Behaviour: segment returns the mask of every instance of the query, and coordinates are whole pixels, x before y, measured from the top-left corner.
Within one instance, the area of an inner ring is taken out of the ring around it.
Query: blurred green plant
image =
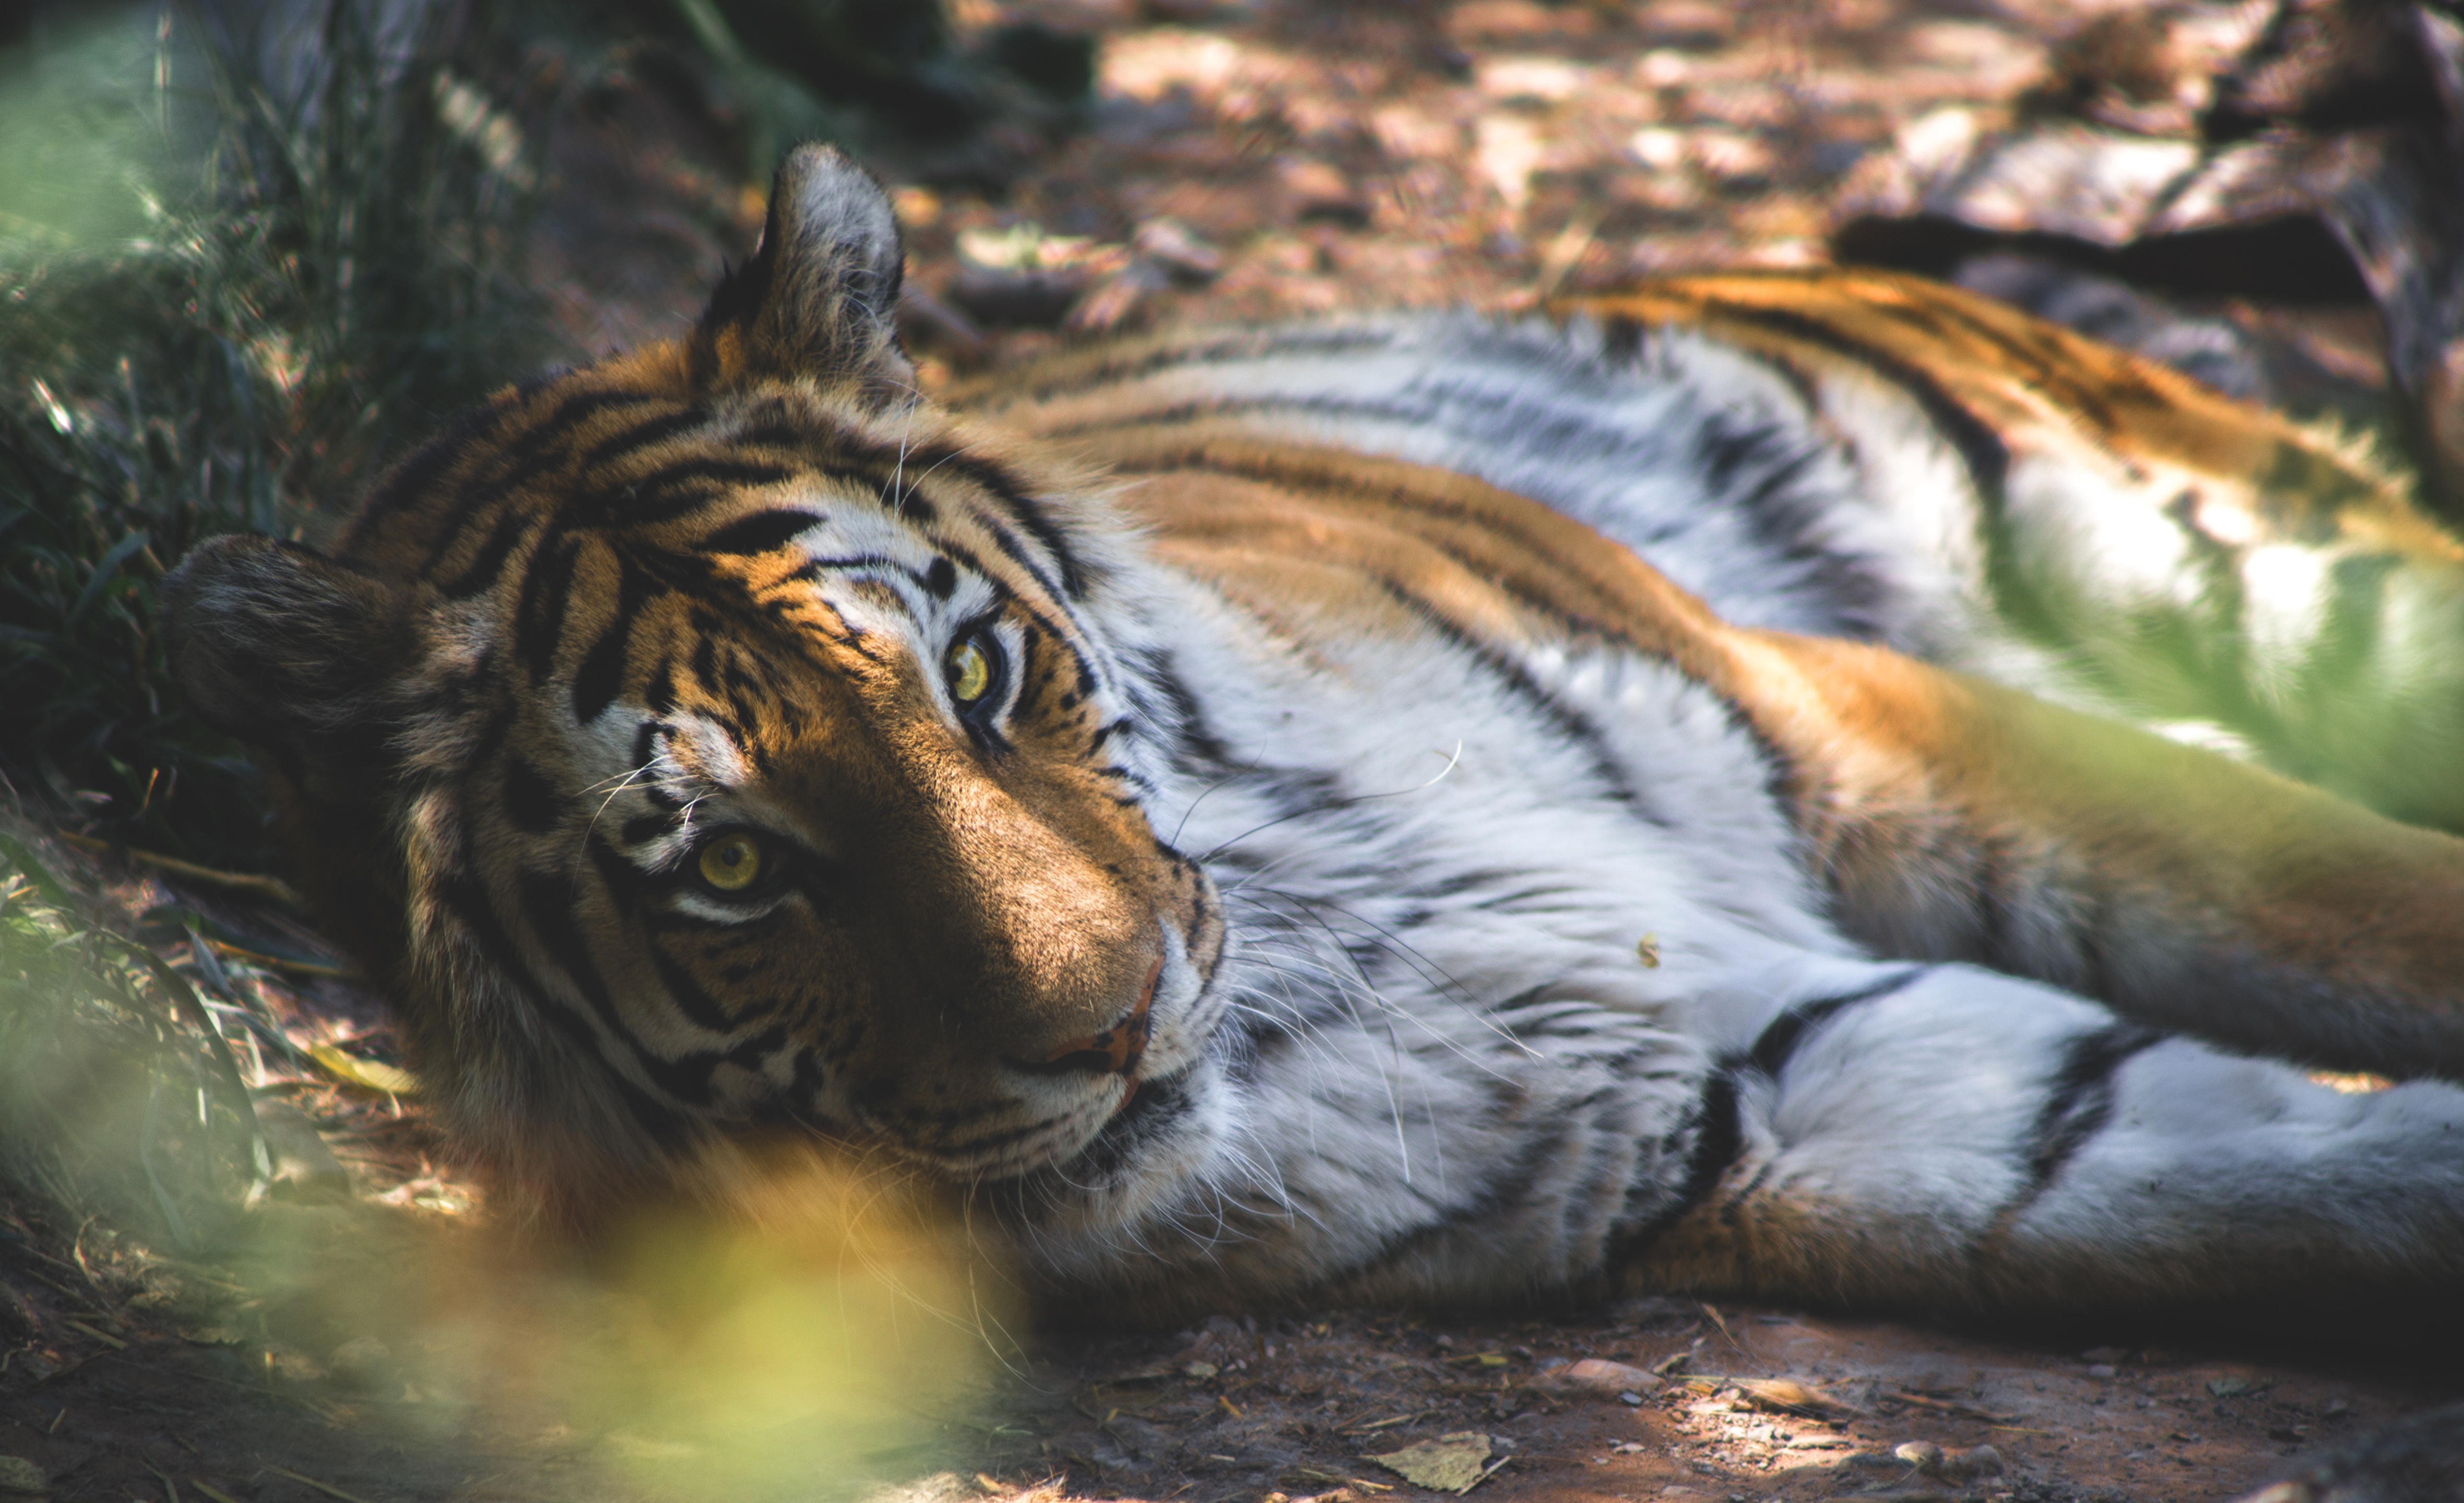
[[[407,34],[382,34],[373,0],[322,0],[312,45],[285,44],[272,5],[196,11],[145,4],[43,28],[0,63],[0,125],[11,146],[0,185],[0,765],[20,797],[71,805],[97,832],[206,862],[257,862],[258,824],[238,749],[190,723],[171,700],[155,627],[155,589],[164,572],[201,538],[236,528],[295,535],[311,528],[385,456],[552,348],[539,300],[519,278],[521,231],[539,182],[531,132],[478,83],[494,39],[481,9],[412,8]]]
[[[0,1181],[25,1184],[75,1216],[99,1215],[187,1251],[224,1236],[234,1215],[265,1183],[271,1167],[238,1065],[196,989],[151,950],[87,917],[88,907],[15,836],[0,833]]]

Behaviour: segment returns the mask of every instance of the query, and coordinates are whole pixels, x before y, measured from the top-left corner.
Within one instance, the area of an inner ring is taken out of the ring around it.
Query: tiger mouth
[[[1122,1103],[1078,1152],[1053,1167],[1071,1169],[1073,1179],[1084,1173],[1096,1180],[1109,1179],[1126,1165],[1147,1142],[1166,1130],[1189,1108],[1187,1081],[1192,1070],[1185,1069],[1166,1077],[1133,1083]]]

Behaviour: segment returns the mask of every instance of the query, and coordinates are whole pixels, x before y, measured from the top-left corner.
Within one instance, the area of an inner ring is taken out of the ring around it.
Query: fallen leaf
[[[1642,1369],[1628,1364],[1600,1359],[1585,1359],[1555,1369],[1534,1380],[1532,1385],[1547,1391],[1617,1399],[1628,1394],[1647,1396],[1658,1392],[1666,1385],[1661,1379]]]
[[[1449,1433],[1436,1440],[1421,1442],[1395,1452],[1371,1455],[1366,1458],[1421,1487],[1440,1492],[1465,1492],[1485,1475],[1485,1465],[1492,1453],[1489,1438],[1482,1432],[1468,1431]]]
[[[340,1081],[378,1094],[410,1097],[417,1094],[417,1081],[410,1072],[380,1062],[356,1058],[330,1043],[310,1044],[306,1051],[317,1064]]]
[[[0,1455],[0,1493],[40,1494],[48,1491],[48,1480],[44,1472],[33,1462],[13,1455]]]
[[[1765,1409],[1819,1416],[1848,1415],[1858,1412],[1855,1408],[1810,1385],[1792,1380],[1765,1380],[1734,1379],[1732,1383],[1754,1406]]]

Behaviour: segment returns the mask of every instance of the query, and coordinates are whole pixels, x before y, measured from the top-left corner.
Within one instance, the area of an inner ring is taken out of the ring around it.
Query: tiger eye
[[[751,886],[760,875],[763,864],[762,853],[759,843],[747,834],[734,834],[715,841],[702,851],[698,858],[698,871],[702,879],[712,887],[723,892],[739,892]]]
[[[952,650],[947,661],[948,679],[953,696],[961,705],[971,704],[982,697],[992,685],[993,669],[990,657],[979,643],[972,638]]]

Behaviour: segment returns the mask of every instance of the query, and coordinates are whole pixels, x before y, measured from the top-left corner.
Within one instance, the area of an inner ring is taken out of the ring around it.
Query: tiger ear
[[[296,783],[363,775],[384,758],[391,726],[379,702],[382,689],[416,651],[416,631],[405,591],[300,545],[259,536],[226,536],[200,544],[162,583],[163,627],[169,669],[192,712],[209,725],[271,758]]]
[[[723,278],[690,341],[695,383],[709,390],[753,378],[810,376],[828,381],[853,379],[887,395],[911,390],[914,374],[897,342],[894,319],[903,275],[903,247],[891,204],[875,178],[843,153],[826,145],[809,144],[792,150],[777,172],[760,245],[751,260]]]

